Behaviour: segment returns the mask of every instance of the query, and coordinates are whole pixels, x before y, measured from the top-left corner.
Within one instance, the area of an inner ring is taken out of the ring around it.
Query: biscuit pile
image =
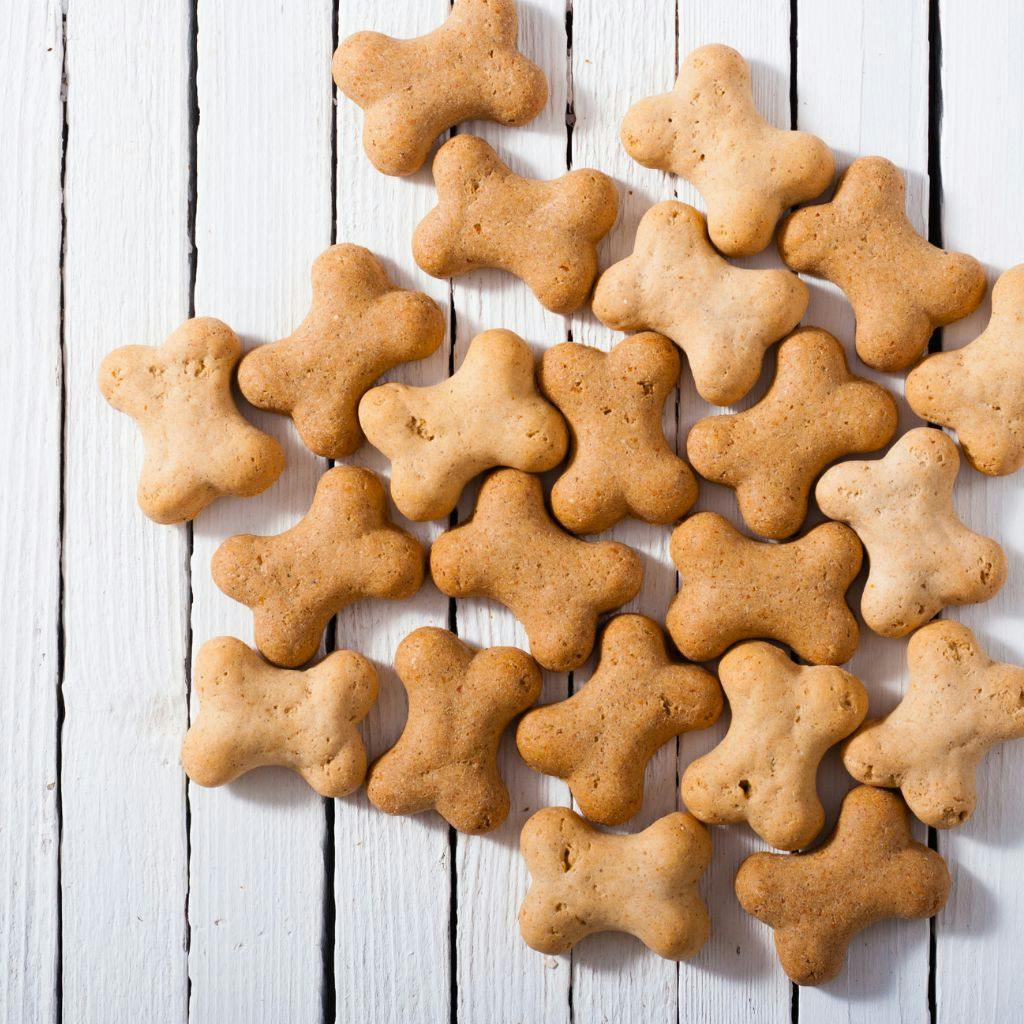
[[[518,715],[517,748],[532,769],[567,780],[577,809],[543,808],[525,824],[521,845],[533,882],[519,915],[523,938],[536,949],[559,953],[596,930],[627,930],[664,958],[694,956],[711,927],[696,885],[712,855],[709,825],[745,824],[782,852],[814,848],[826,818],[815,786],[818,763],[834,744],[855,780],[832,835],[808,853],[756,853],[740,867],[735,890],[743,908],[772,927],[782,967],[796,983],[817,984],[837,974],[854,933],[880,918],[932,916],[945,904],[951,880],[941,856],[911,839],[908,811],[939,829],[962,825],[976,805],[975,768],[992,745],[1024,734],[1024,669],[992,662],[966,627],[932,619],[946,607],[991,599],[1007,576],[1003,550],[959,520],[951,502],[960,462],[956,443],[932,426],[906,432],[881,459],[839,461],[885,448],[897,432],[897,407],[885,388],[854,375],[838,340],[802,321],[809,289],[790,269],[744,270],[726,261],[776,243],[787,267],[837,283],[855,308],[857,356],[877,370],[910,370],[906,397],[921,417],[955,430],[971,466],[995,476],[1024,465],[1024,265],[996,283],[990,327],[958,352],[925,355],[932,329],[968,315],[982,301],[986,276],[974,258],[932,247],[906,219],[901,173],[879,156],[855,160],[828,203],[786,211],[819,196],[833,181],[834,158],[820,138],[767,125],[753,105],[748,67],[738,53],[717,44],[690,53],[671,93],[641,100],[624,115],[621,143],[639,163],[685,177],[702,193],[708,216],[676,200],[656,204],[641,220],[632,254],[598,276],[598,245],[617,219],[617,188],[604,173],[582,168],[549,183],[517,177],[483,140],[458,134],[433,159],[438,203],[410,239],[416,263],[441,278],[493,266],[518,276],[546,308],[566,314],[588,301],[605,324],[631,334],[608,353],[578,342],[548,348],[538,366],[527,343],[499,325],[477,336],[455,375],[427,387],[375,383],[389,369],[437,350],[445,333],[443,312],[425,295],[396,288],[373,253],[336,244],[314,261],[312,309],[291,336],[246,354],[230,328],[214,319],[188,320],[161,346],[113,351],[99,370],[103,396],[138,422],[147,448],[137,495],[144,513],[161,524],[190,520],[219,495],[255,495],[273,484],[284,464],[280,446],[241,418],[231,394],[232,375],[251,404],[289,416],[312,452],[341,460],[367,441],[390,459],[393,505],[410,520],[447,519],[470,480],[487,470],[472,517],[442,534],[429,551],[391,519],[384,482],[367,470],[342,464],[324,474],[307,515],[278,537],[231,536],[213,556],[212,577],[225,593],[253,609],[257,651],[230,637],[207,640],[195,660],[200,709],[181,750],[185,772],[200,785],[220,785],[259,765],[286,765],[326,797],[348,795],[365,780],[370,801],[389,815],[434,810],[462,833],[486,833],[505,821],[511,800],[496,762],[500,737]],[[437,136],[467,118],[523,125],[548,99],[544,73],[519,53],[513,0],[457,0],[446,25],[414,41],[361,33],[343,42],[333,59],[338,88],[365,110],[364,149],[380,172],[404,176],[422,167]],[[443,594],[499,601],[523,623],[531,648],[475,650],[447,630],[418,628],[399,644],[394,667],[408,694],[408,721],[399,742],[369,768],[357,727],[377,697],[377,672],[360,654],[338,650],[311,667],[328,622],[352,601],[407,599],[424,583],[425,566]],[[699,476],[734,489],[747,535],[716,513],[691,515],[698,479],[665,439],[661,416],[686,360],[701,396],[718,406],[737,402],[756,384],[766,350],[779,343],[774,383],[748,411],[700,420],[685,447]],[[722,658],[715,675],[672,655],[662,626],[639,614],[598,620],[638,596],[644,571],[638,554],[622,543],[586,539],[629,517],[673,527],[670,550],[682,580],[664,623],[677,649],[693,663]],[[635,835],[612,835],[587,823],[623,824],[642,807],[644,768],[660,745],[718,720],[725,692],[732,722],[721,744],[687,768],[680,787],[686,807]],[[840,666],[856,652],[860,628],[846,596],[867,551],[869,568],[860,611],[867,629],[909,640],[909,687],[889,716],[868,722],[868,692]],[[598,668],[571,699],[537,709],[542,668],[565,673],[583,665],[598,644]],[[830,522],[805,529],[811,493]],[[562,465],[548,496],[538,475]]]

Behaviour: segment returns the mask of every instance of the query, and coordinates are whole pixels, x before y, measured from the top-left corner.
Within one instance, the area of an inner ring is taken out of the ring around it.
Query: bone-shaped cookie
[[[632,254],[602,273],[593,296],[593,312],[603,323],[617,330],[654,330],[668,336],[686,353],[697,391],[706,400],[719,406],[736,403],[754,386],[760,373],[764,351],[798,325],[808,305],[808,288],[796,276],[781,268],[761,270],[735,268],[719,256],[709,241],[703,216],[692,207],[672,200],[654,205],[640,221]]]
[[[817,768],[827,749],[855,731],[868,711],[868,697],[859,679],[835,666],[800,666],[791,661],[781,649],[765,642],[752,642],[733,649],[720,660],[719,675],[731,709],[731,722],[725,738],[708,754],[691,763],[683,776],[681,788],[684,804],[699,819],[710,824],[733,824],[746,821],[759,836],[778,849],[793,850],[809,845],[822,829],[825,814],[816,789]]]
[[[409,175],[423,166],[435,139],[449,128],[465,120],[488,120],[512,127],[528,123],[544,108],[549,94],[543,71],[517,51],[518,22],[514,0],[457,0],[446,22],[433,32],[411,39],[396,39],[374,32],[360,32],[344,40],[333,56],[333,75],[340,91],[364,110],[363,146],[373,165],[385,175]]]
[[[647,332],[623,340],[608,353],[577,343],[564,343],[547,350],[541,359],[540,384],[546,396],[557,405],[569,421],[573,443],[569,465],[551,489],[552,512],[565,527],[576,534],[600,533],[630,515],[652,523],[671,523],[681,518],[697,498],[697,486],[691,470],[667,443],[662,426],[663,408],[679,377],[679,357],[671,344],[659,335]]]
[[[911,637],[908,648],[909,685],[901,703],[883,719],[868,722],[844,747],[843,764],[857,781],[876,786],[900,788],[911,810],[919,819],[935,828],[951,828],[970,818],[977,803],[975,771],[983,756],[996,744],[1024,736],[1024,669],[990,660],[969,628],[952,621],[937,621],[922,628]]]
[[[752,531],[778,540],[796,533],[806,518],[810,491],[816,478],[827,465],[848,454],[872,451],[882,447],[893,437],[898,419],[895,403],[884,387],[850,374],[841,344],[827,332],[814,328],[799,329],[778,348],[776,375],[767,395],[753,407],[738,414],[708,417],[698,422],[688,434],[687,451],[694,468],[705,478],[735,489],[743,520]]]
[[[801,659],[817,664],[839,664],[851,658],[859,641],[858,625],[843,596],[862,565],[862,547],[854,532],[841,524],[827,523],[786,544],[761,543],[742,535],[725,519],[716,513],[700,513],[683,522],[673,533],[669,550],[681,576],[681,586],[669,609],[665,625],[680,651],[690,660],[705,661],[720,656],[730,645],[745,639],[772,638],[790,646]]]
[[[880,156],[856,159],[842,176],[830,203],[803,208],[790,215],[779,228],[778,247],[784,262],[794,270],[825,279],[837,285],[848,296],[856,318],[855,344],[863,362],[882,371],[907,369],[921,356],[934,329],[966,316],[978,306],[986,290],[985,271],[972,257],[935,248],[916,232],[905,214],[904,183],[899,169]]]
[[[555,180],[543,181],[519,177],[508,168],[486,142],[472,136],[456,136],[439,150],[432,166],[439,203],[416,227],[413,237],[413,255],[420,268],[433,276],[447,278],[485,267],[501,269],[521,278],[545,307],[555,313],[569,313],[579,308],[588,297],[597,272],[597,243],[611,230],[617,216],[618,196],[611,178],[593,169],[577,169]]]
[[[361,785],[366,771],[366,752],[356,727],[375,701],[378,687],[377,674],[367,659],[351,651],[336,651],[306,671],[279,669],[266,663],[256,652],[235,638],[223,637],[205,642],[196,657],[195,682],[200,706],[182,746],[182,765],[191,780],[203,786],[220,786],[255,768],[270,765],[284,766],[298,772],[314,790],[326,797],[343,797]]]
[[[766,248],[783,210],[819,195],[833,179],[834,159],[827,145],[811,134],[774,128],[763,119],[754,105],[749,68],[739,53],[723,45],[708,45],[688,54],[672,92],[641,100],[628,111],[621,128],[621,142],[629,154],[642,165],[681,175],[697,188],[706,203],[711,240],[720,251],[731,256],[750,255]]]
[[[315,260],[312,270],[312,305],[306,317],[290,337],[253,349],[239,367],[238,381],[241,391],[253,405],[291,416],[304,443],[317,454],[337,460],[353,453],[363,441],[356,410],[363,394],[383,374],[400,363],[424,358],[440,347],[446,326],[440,309],[426,294],[397,289],[380,262],[370,251],[352,244],[333,245]]]
[[[509,468],[494,473],[483,482],[473,517],[468,522],[442,535],[433,545],[430,556],[430,570],[437,588],[450,597],[486,597],[504,604],[524,625],[534,658],[551,671],[568,671],[581,666],[593,649],[599,613],[612,610],[638,595],[643,573],[640,557],[630,547],[614,542],[587,543],[559,529],[546,512],[539,478]]]
[[[951,882],[943,857],[912,839],[905,805],[896,794],[870,787],[857,787],[844,798],[836,828],[822,846],[806,854],[757,853],[743,861],[735,881],[736,895],[745,910],[773,928],[776,950],[785,973],[798,985],[817,986],[835,977],[842,968],[848,946],[858,932],[885,918],[924,918],[936,915],[945,905]]]
[[[1001,274],[992,291],[992,316],[984,332],[963,348],[930,356],[910,373],[906,382],[906,397],[915,412],[925,420],[953,429],[969,462],[982,473],[998,476],[1013,473],[1024,464],[1024,263]]]
[[[559,412],[541,397],[536,388],[534,358],[529,346],[511,331],[491,330],[475,336],[458,371],[446,380],[427,388],[391,383],[373,389],[364,396],[359,407],[360,423],[370,443],[392,460],[392,497],[401,513],[414,521],[445,517],[455,508],[465,485],[476,475],[495,466],[508,466],[532,473],[553,469],[564,457],[568,443],[567,428]]]
[[[146,450],[136,496],[143,512],[156,523],[169,524],[194,519],[210,502],[223,495],[252,496],[265,490],[279,477],[285,463],[279,443],[247,422],[237,410],[231,391],[232,372],[242,353],[242,345],[231,329],[219,320],[203,317],[184,322],[160,347],[128,346],[113,351],[103,360],[98,377],[99,388],[110,405],[132,417],[138,423]]]
[[[717,720],[722,708],[722,695],[713,676],[699,667],[670,660],[660,628],[651,620],[641,615],[623,615],[612,619],[602,634],[599,663],[591,679],[568,700],[531,710],[520,722],[515,739],[523,759],[535,770],[566,779],[577,804],[588,819],[610,825],[620,824],[641,810],[645,767],[657,749],[672,738],[687,731],[707,728]]]
[[[902,637],[934,617],[945,606],[987,601],[1000,589],[1007,575],[1006,557],[995,540],[971,532],[957,516],[951,500],[960,462],[956,446],[946,434],[933,428],[918,428],[903,435],[882,460],[848,461],[832,467],[819,480],[815,494],[823,514],[851,525],[869,554],[869,572],[860,607],[865,623],[876,632],[887,637]]]
[[[368,799],[388,814],[415,813],[433,809],[461,833],[479,834],[494,830],[507,818],[510,796],[496,765],[501,734],[513,718],[535,702],[541,690],[541,673],[532,658],[514,647],[497,647],[477,651],[446,630],[425,626],[408,635],[397,648],[394,665],[408,695],[408,719],[399,741],[372,766],[367,784]]]
[[[710,861],[711,839],[707,829],[690,814],[675,812],[664,817],[636,835],[603,834],[567,808],[548,807],[533,815],[524,825],[519,846],[532,879],[519,913],[520,932],[528,945],[542,953],[562,954],[587,935],[610,930],[632,934],[662,958],[677,960],[693,957],[705,943],[711,927],[707,910],[697,890],[697,883]]]
[[[213,579],[225,594],[253,609],[256,646],[273,663],[291,667],[303,664],[315,654],[327,624],[338,611],[350,603],[367,598],[406,599],[416,592],[423,581],[423,551],[418,540],[389,522],[384,488],[374,473],[356,466],[332,468],[320,478],[310,510],[295,526],[276,536],[233,535],[216,550],[211,565]]]

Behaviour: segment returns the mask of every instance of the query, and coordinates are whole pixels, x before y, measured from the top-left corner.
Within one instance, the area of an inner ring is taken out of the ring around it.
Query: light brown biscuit
[[[810,491],[817,477],[827,465],[846,455],[879,449],[890,441],[899,422],[895,402],[882,386],[850,374],[841,344],[827,332],[814,328],[801,328],[779,346],[776,375],[766,396],[751,408],[738,414],[708,417],[698,422],[688,434],[687,451],[694,468],[706,479],[735,489],[743,520],[753,532],[774,539],[788,538],[800,528],[806,518]]]
[[[992,315],[985,331],[963,348],[930,356],[910,373],[906,381],[906,397],[914,411],[926,421],[953,429],[968,460],[980,472],[995,476],[1011,474],[1024,465],[1024,263],[1001,274],[992,291]]]
[[[362,784],[366,771],[366,753],[356,726],[365,717],[376,699],[378,687],[377,673],[365,658],[351,651],[336,651],[306,671],[278,669],[266,663],[256,652],[235,638],[222,637],[206,642],[197,654],[195,676],[200,708],[187,733],[182,748],[182,765],[191,780],[203,786],[220,786],[259,766],[280,765],[298,772],[323,797],[343,797]]]
[[[723,697],[714,676],[699,667],[670,660],[661,630],[653,621],[641,615],[624,615],[611,619],[602,636],[599,663],[590,680],[568,700],[534,709],[524,716],[517,729],[516,740],[522,758],[535,770],[565,779],[581,811],[589,819],[608,825],[621,824],[639,811],[643,801],[645,767],[655,751],[672,738],[687,731],[707,728],[720,717]]]
[[[709,915],[696,887],[711,858],[711,840],[707,829],[688,813],[671,813],[634,836],[601,833],[567,808],[548,807],[530,817],[523,829],[519,846],[531,876],[531,886],[519,910],[520,931],[527,944],[542,953],[561,954],[591,933],[616,930],[634,935],[657,955],[676,961],[694,956],[706,942],[710,929]]]
[[[254,406],[291,416],[304,443],[318,455],[338,460],[355,452],[364,439],[357,420],[357,407],[363,394],[383,374],[400,363],[425,358],[438,349],[444,337],[446,323],[439,307],[426,294],[395,288],[379,259],[362,247],[346,244],[332,246],[318,257],[312,267],[312,301],[309,313],[290,337],[254,349],[244,359],[237,375],[241,391]]]
[[[924,918],[936,915],[945,905],[951,881],[943,857],[912,839],[905,807],[897,795],[869,787],[858,787],[845,797],[835,830],[821,847],[801,855],[757,853],[743,861],[734,884],[742,908],[774,929],[775,946],[783,969],[795,984],[812,986],[828,982],[840,972],[852,937],[870,925],[887,918]]]
[[[340,91],[364,110],[363,146],[373,165],[385,175],[408,175],[422,167],[436,138],[453,126],[467,120],[486,120],[515,127],[532,121],[546,104],[549,92],[543,71],[517,51],[518,19],[513,0],[456,0],[447,21],[433,32],[411,39],[396,39],[374,32],[361,32],[344,39],[333,57],[333,77]]]
[[[420,268],[435,277],[447,278],[486,267],[504,270],[523,280],[543,306],[555,313],[570,313],[585,303],[597,273],[597,243],[609,232],[617,216],[618,196],[611,178],[593,169],[577,169],[555,180],[545,181],[524,178],[512,172],[485,141],[465,134],[452,139],[439,149],[432,166],[439,204],[417,225],[413,237],[413,255]]]
[[[140,429],[146,450],[136,496],[143,512],[156,523],[171,524],[194,519],[209,503],[224,495],[251,496],[262,492],[277,479],[284,467],[284,455],[279,443],[247,422],[238,411],[231,392],[232,372],[243,351],[235,332],[219,320],[206,317],[187,320],[160,346],[127,346],[109,353],[101,364],[97,382],[108,404],[134,418]]]
[[[969,628],[952,621],[938,621],[921,628],[911,637],[908,648],[909,685],[902,701],[887,717],[869,722],[844,746],[843,763],[854,778],[869,785],[900,788],[911,810],[922,822],[937,828],[951,828],[969,819],[977,803],[975,770],[989,749],[1001,742],[1024,737],[1024,669],[990,660]]]
[[[416,539],[388,521],[385,490],[372,471],[347,465],[331,469],[320,478],[310,510],[295,526],[276,536],[234,535],[221,544],[213,556],[211,570],[215,582],[225,594],[253,609],[256,646],[268,660],[289,667],[301,665],[315,655],[328,621],[347,604],[367,598],[406,599],[416,592],[424,579],[424,552]]]
[[[682,176],[697,188],[706,202],[711,239],[719,250],[731,256],[751,255],[768,246],[776,223],[785,209],[818,196],[831,183],[835,161],[826,144],[808,133],[778,129],[763,120],[754,105],[749,68],[739,52],[722,45],[708,45],[692,51],[686,58],[672,92],[641,100],[628,111],[619,134],[624,148],[638,163]]]
[[[945,606],[987,601],[1000,589],[1007,575],[1006,555],[994,540],[971,532],[956,515],[951,498],[960,463],[956,446],[948,436],[934,428],[917,428],[903,435],[882,460],[848,461],[830,468],[817,483],[816,497],[823,514],[851,525],[869,553],[869,571],[860,607],[865,623],[876,632],[886,637],[902,637],[934,617]]]
[[[862,548],[853,530],[834,522],[820,525],[799,539],[785,544],[760,543],[738,533],[726,519],[714,513],[700,513],[681,524],[672,534],[670,553],[681,575],[681,586],[669,609],[665,625],[683,655],[694,661],[711,660],[742,639],[772,638],[790,646],[801,659],[817,664],[841,664],[854,655],[859,639],[858,625],[843,596],[861,567]]]
[[[856,316],[856,349],[863,362],[882,371],[897,371],[911,366],[924,352],[933,329],[966,316],[978,306],[986,290],[985,271],[973,257],[936,248],[916,233],[905,213],[904,183],[899,169],[880,156],[856,159],[842,176],[830,203],[803,208],[790,215],[779,228],[778,248],[788,267],[833,282],[847,295]]]
[[[781,649],[765,642],[752,642],[736,647],[725,655],[719,665],[720,682],[728,698],[732,717],[727,735],[710,753],[689,764],[680,786],[684,803],[695,816],[708,824],[725,825],[746,821],[761,838],[779,849],[793,850],[808,846],[821,831],[825,815],[816,787],[817,767],[828,749],[855,730],[869,709],[867,694],[859,679],[835,666],[801,666],[793,663]]]
[[[524,625],[535,660],[550,671],[569,671],[582,665],[594,646],[598,615],[618,607],[638,595],[643,573],[640,557],[628,546],[613,542],[587,543],[569,535],[553,522],[545,509],[540,479],[512,469],[495,471],[482,485],[473,518],[439,537],[430,553],[430,571],[439,590],[450,597],[485,597],[503,603]]]
[[[805,284],[782,268],[761,270],[735,268],[719,256],[709,242],[703,216],[691,206],[669,200],[650,208],[639,223],[633,253],[603,272],[593,296],[593,312],[606,325],[622,331],[654,329],[667,336],[686,353],[698,393],[711,404],[728,405],[738,401],[757,383],[765,351],[797,325],[807,308],[809,294]]]
[[[581,344],[564,343],[547,350],[542,357],[539,378],[543,393],[560,408],[569,422],[573,446],[569,464],[551,489],[552,512],[567,529],[578,534],[600,533],[630,515],[651,523],[671,523],[681,518],[697,498],[697,484],[688,466],[669,446],[662,428],[663,408],[679,377],[679,359],[672,345],[659,335],[647,332],[623,340],[608,353]]]
[[[390,814],[409,814],[433,809],[461,833],[480,834],[493,830],[503,823],[509,812],[509,793],[498,772],[497,755],[501,734],[513,718],[535,702],[541,691],[541,673],[532,658],[514,647],[497,647],[477,651],[446,630],[425,626],[408,635],[397,648],[394,665],[408,695],[408,718],[399,742],[372,765],[366,791],[373,805]]]
[[[359,404],[360,423],[370,443],[384,453],[392,462],[391,493],[399,512],[415,521],[446,517],[455,508],[465,485],[476,475],[495,466],[510,466],[530,473],[550,470],[563,460],[568,444],[568,433],[562,417],[536,390],[534,357],[528,345],[513,332],[494,329],[475,336],[457,373],[430,388],[391,383],[370,390]]]

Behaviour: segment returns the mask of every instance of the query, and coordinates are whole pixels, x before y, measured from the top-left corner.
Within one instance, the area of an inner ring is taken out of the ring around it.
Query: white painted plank
[[[145,519],[134,500],[142,447],[134,423],[105,406],[96,386],[96,369],[107,350],[130,343],[158,344],[187,314],[189,298],[188,225],[188,93],[190,24],[188,3],[147,4],[79,0],[67,14],[68,140],[66,171],[65,348],[66,357],[65,704],[62,775],[63,1007],[79,1022],[185,1021],[187,1011],[185,790],[177,753],[186,724],[186,529],[158,526]]]

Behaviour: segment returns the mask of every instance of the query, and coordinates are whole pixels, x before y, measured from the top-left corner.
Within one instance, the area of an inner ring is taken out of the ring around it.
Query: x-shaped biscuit
[[[973,257],[936,248],[916,233],[905,213],[904,183],[899,169],[880,156],[856,159],[842,176],[830,203],[803,208],[790,215],[779,228],[778,247],[784,262],[797,272],[806,272],[836,284],[849,299],[856,317],[855,344],[863,362],[882,371],[907,369],[921,356],[934,329],[966,316],[978,306],[986,289],[985,271]]]
[[[617,188],[609,177],[593,169],[578,169],[550,182],[524,178],[512,172],[484,140],[467,135],[455,137],[440,148],[432,166],[439,203],[418,225],[413,236],[413,256],[420,267],[432,276],[446,278],[485,267],[501,269],[521,278],[549,311],[566,314],[580,308],[589,294],[597,272],[597,243],[611,230],[617,216]]]
[[[392,383],[368,391],[359,405],[359,419],[370,443],[392,460],[392,496],[400,512],[414,521],[446,517],[456,506],[465,485],[478,474],[495,466],[509,466],[528,472],[544,472],[562,461],[569,441],[562,415],[540,396],[536,388],[534,358],[529,346],[511,331],[493,330],[475,336],[458,371],[444,382],[425,388]]]
[[[380,261],[369,251],[353,244],[334,245],[318,257],[312,267],[312,301],[309,313],[290,337],[253,349],[242,362],[238,376],[240,390],[253,405],[291,416],[304,443],[318,455],[337,460],[353,453],[364,439],[357,418],[357,407],[364,393],[381,375],[400,363],[424,358],[434,352],[444,339],[445,323],[440,309],[426,294],[395,288]]]
[[[742,908],[774,929],[775,946],[784,971],[798,985],[819,985],[835,977],[841,971],[849,943],[858,932],[885,918],[924,918],[936,915],[945,904],[951,884],[943,857],[912,839],[905,807],[897,795],[870,787],[858,787],[845,797],[835,830],[820,848],[802,855],[757,853],[745,860],[736,876],[735,889]]]
[[[215,552],[211,566],[213,578],[222,591],[253,610],[256,645],[267,659],[284,666],[300,666],[315,654],[328,621],[343,607],[362,598],[406,599],[416,592],[423,581],[423,551],[417,540],[388,521],[385,490],[374,473],[356,466],[332,468],[321,477],[310,510],[294,527],[276,536],[237,535],[227,539]]]
[[[731,722],[725,738],[710,753],[691,763],[682,778],[682,797],[688,809],[704,823],[723,825],[746,821],[759,836],[778,849],[793,850],[807,846],[818,835],[824,822],[824,810],[817,793],[816,778],[818,766],[827,749],[854,731],[867,713],[868,697],[859,679],[835,666],[801,666],[793,663],[780,648],[759,641],[734,647],[720,662],[719,675],[731,709]]]
[[[541,673],[532,658],[514,647],[495,647],[478,652],[444,629],[420,628],[402,640],[395,655],[395,668],[408,694],[408,720],[399,741],[372,766],[367,786],[368,799],[388,814],[407,814],[433,809],[461,833],[480,834],[496,829],[506,818],[509,810],[509,793],[498,771],[497,756],[502,732],[513,718],[535,702],[541,690]]]
[[[190,778],[202,786],[220,786],[255,768],[270,765],[284,766],[298,772],[316,792],[326,797],[343,797],[361,785],[366,771],[366,753],[356,726],[365,717],[377,696],[378,678],[370,662],[352,651],[336,651],[305,672],[273,668],[242,642],[226,636],[205,643],[197,655],[195,677],[200,706],[182,746],[182,765]]]
[[[435,139],[453,125],[469,120],[488,120],[515,127],[533,119],[547,103],[547,82],[542,70],[517,51],[518,20],[513,0],[457,0],[445,24],[429,34],[404,41],[373,32],[360,32],[346,39],[333,56],[333,74],[339,90],[365,110],[363,145],[373,165],[384,174],[407,175],[421,168]]]
[[[683,176],[699,190],[707,206],[710,235],[716,247],[729,256],[756,254],[770,243],[775,224],[785,209],[818,196],[831,182],[835,164],[831,152],[820,139],[807,133],[774,128],[761,117],[754,105],[749,68],[739,53],[723,45],[707,45],[688,54],[672,92],[641,100],[629,110],[622,124],[621,141],[628,153],[641,164]]]
[[[276,441],[247,422],[237,410],[231,391],[232,372],[243,350],[240,341],[226,324],[212,318],[196,318],[183,323],[160,347],[126,346],[110,353],[99,368],[98,383],[103,396],[114,408],[131,416],[139,426],[146,449],[136,497],[144,513],[157,523],[170,524],[194,519],[210,502],[223,495],[251,496],[262,492],[276,480],[284,466],[284,454]]]
[[[869,553],[869,572],[860,607],[866,624],[882,636],[902,637],[934,617],[945,606],[987,601],[1000,589],[1007,575],[1006,558],[1000,546],[992,539],[971,532],[961,521],[954,510],[952,497],[959,466],[957,447],[947,435],[933,428],[918,428],[903,435],[882,460],[845,462],[831,468],[819,480],[815,494],[823,514],[851,525]]]
[[[430,553],[430,569],[437,588],[450,597],[484,596],[505,605],[524,625],[533,655],[540,664],[553,671],[568,671],[581,666],[593,648],[599,613],[612,610],[635,597],[641,586],[643,570],[639,557],[630,547],[614,542],[587,543],[559,529],[546,512],[540,478],[514,470],[498,470],[484,481],[472,520],[438,537]]]
[[[542,953],[561,954],[591,933],[617,931],[632,934],[658,955],[676,961],[694,956],[705,943],[711,927],[707,910],[697,890],[697,883],[710,861],[711,841],[707,829],[688,813],[671,813],[634,836],[600,833],[567,808],[548,807],[533,815],[524,825],[519,846],[531,876],[531,885],[519,911],[520,931],[527,944]]]
[[[908,646],[909,685],[902,702],[884,719],[868,722],[846,745],[842,761],[854,779],[871,785],[900,788],[911,810],[922,822],[937,828],[951,828],[969,819],[977,802],[975,770],[989,748],[1007,740],[1024,737],[1024,668],[992,661],[981,648],[970,629],[955,622],[941,621],[927,625],[913,635]]]

